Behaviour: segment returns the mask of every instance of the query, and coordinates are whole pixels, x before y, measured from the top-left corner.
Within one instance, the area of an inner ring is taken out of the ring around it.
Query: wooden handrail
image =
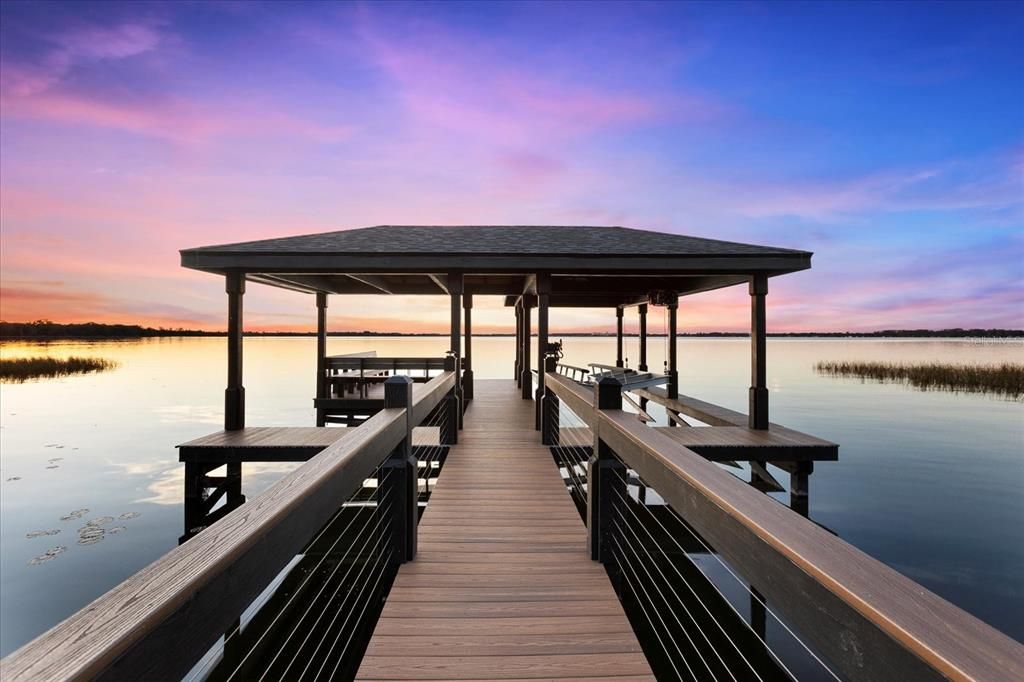
[[[421,370],[443,370],[445,357],[386,357],[366,356],[362,357],[346,356],[327,356],[326,361],[326,370],[408,370],[412,369]]]
[[[605,443],[747,579],[847,678],[867,680],[943,679],[1024,680],[1024,646],[794,512],[772,500],[664,434],[638,422],[634,414],[617,410],[595,411],[593,397],[585,398],[578,386],[555,373],[548,373],[546,386],[596,432],[597,438]]]
[[[186,543],[175,548],[54,627],[0,661],[0,677],[3,681],[46,679],[180,679],[313,536],[337,511],[340,500],[348,499],[407,435],[408,417],[404,408],[386,408],[273,485],[264,493],[231,512]],[[454,385],[454,372],[446,372],[414,390],[412,418],[428,414]]]

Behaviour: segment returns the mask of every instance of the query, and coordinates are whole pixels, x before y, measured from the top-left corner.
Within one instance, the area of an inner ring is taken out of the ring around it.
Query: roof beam
[[[262,274],[248,273],[246,276],[246,280],[266,285],[298,292],[303,293],[315,293],[317,290],[311,287],[307,287],[300,284],[287,281],[271,275]]]
[[[446,281],[440,276],[435,274],[429,274],[428,276],[441,290],[445,295],[449,294],[449,292]]]
[[[362,283],[372,287],[386,294],[393,294],[394,292],[387,284],[384,279],[378,276],[361,274],[360,275],[356,275],[345,273],[348,278]]]
[[[269,277],[286,284],[308,287],[310,291],[316,291],[334,294],[377,294],[382,293],[377,288],[349,277],[341,275],[297,274],[274,274],[260,273],[264,277]]]

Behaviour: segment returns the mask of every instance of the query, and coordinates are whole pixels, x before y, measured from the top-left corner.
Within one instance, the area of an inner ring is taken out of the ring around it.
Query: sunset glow
[[[179,267],[180,248],[381,224],[608,224],[815,251],[813,269],[774,281],[768,298],[770,331],[1024,326],[1024,12],[1020,3],[907,4],[433,3],[7,3],[0,4],[0,280],[0,317],[8,321],[108,322],[223,330],[227,307],[221,279]],[[446,329],[449,302],[439,297],[334,297],[330,310],[331,329],[422,332]],[[252,284],[246,297],[246,328],[253,330],[312,330],[316,324],[313,297]],[[739,288],[684,299],[679,313],[682,331],[744,330],[750,322],[747,291]],[[611,311],[557,311],[551,317],[556,332],[614,329]],[[496,298],[478,300],[475,331],[511,332],[513,314]]]

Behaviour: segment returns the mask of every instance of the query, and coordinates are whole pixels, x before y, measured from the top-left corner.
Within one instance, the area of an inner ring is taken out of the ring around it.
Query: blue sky
[[[768,321],[773,330],[864,330],[895,327],[1024,326],[1024,4],[1020,3],[31,3],[7,2],[0,6],[0,228],[4,318],[117,321],[216,328],[224,325],[222,286],[212,278],[177,267],[178,248],[385,223],[613,224],[813,250],[815,269],[773,282]],[[400,301],[332,307],[332,327],[403,330],[414,309],[424,328],[444,328],[445,302]],[[253,286],[248,297],[249,325],[261,329],[307,329],[314,320],[301,296]],[[686,330],[741,329],[746,325],[746,293],[738,289],[687,299],[682,322]],[[610,315],[560,310],[552,323],[563,329],[606,328]],[[511,328],[508,313],[485,301],[477,319],[484,329]]]

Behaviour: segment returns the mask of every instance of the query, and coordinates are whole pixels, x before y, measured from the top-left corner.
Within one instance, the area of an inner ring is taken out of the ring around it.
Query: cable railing
[[[627,469],[612,474],[623,477],[616,493],[618,503],[613,520],[614,564],[608,570],[655,672],[663,679],[687,679],[760,680],[791,679],[780,659],[757,634],[754,623],[748,621],[713,582],[702,573],[693,553],[711,550],[689,541],[685,546],[675,538],[685,531],[694,539],[699,538],[634,471]],[[553,398],[544,402],[548,417],[559,425],[551,448],[569,491],[585,520],[587,507],[587,470],[594,443],[592,429],[563,402]],[[667,526],[680,525],[671,532]]]
[[[363,424],[278,481],[263,494],[247,502],[0,662],[0,678],[7,680],[50,679],[281,679],[312,680],[351,677],[357,667],[366,640],[399,564],[415,555],[419,500],[429,488],[418,480],[438,467],[458,421],[455,372],[449,369],[426,383],[414,385],[408,377],[391,377],[385,385],[385,407]],[[426,426],[431,442],[414,446],[414,427]]]
[[[592,454],[593,439],[590,429],[576,414],[556,400],[547,400],[541,405],[546,414],[544,424],[557,424],[558,428],[550,431],[557,436],[552,442],[548,442],[567,488],[581,516],[585,516],[587,501],[587,463]]]
[[[692,680],[846,679],[865,680],[944,679],[1024,680],[1024,647],[753,488],[623,409],[621,386],[615,379],[604,379],[591,390],[553,371],[546,374],[544,441],[551,445],[571,493],[583,489],[591,555],[605,565],[658,678]],[[589,451],[585,469],[578,462]]]

